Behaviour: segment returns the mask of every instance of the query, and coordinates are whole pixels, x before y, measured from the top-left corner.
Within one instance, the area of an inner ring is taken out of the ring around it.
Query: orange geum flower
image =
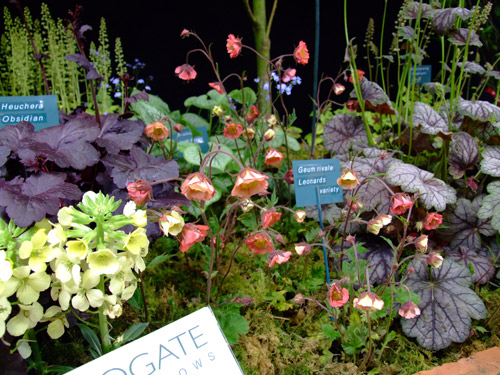
[[[211,82],[210,81],[209,86],[215,90],[220,94],[224,94],[223,86],[218,82]]]
[[[263,193],[267,192],[268,184],[267,180],[269,177],[253,169],[247,167],[240,171],[237,177],[236,182],[232,190],[231,195],[236,196],[242,199],[247,199],[256,194]]]
[[[283,154],[275,149],[271,148],[267,150],[264,163],[270,166],[277,166],[281,164],[283,160]]]
[[[270,253],[274,250],[274,246],[270,237],[268,234],[261,232],[256,232],[246,238],[245,243],[248,248],[256,254],[261,255],[268,253]]]
[[[308,62],[309,58],[309,54],[306,43],[302,41],[300,41],[298,46],[295,48],[294,53],[294,57],[297,63],[299,64],[306,65]]]
[[[188,199],[194,201],[209,201],[213,198],[215,193],[215,189],[210,180],[207,176],[200,172],[196,172],[187,176],[181,187],[181,193]]]
[[[260,113],[256,105],[252,105],[249,110],[249,111],[246,116],[246,118],[245,118],[247,123],[252,124],[257,118],[260,114]]]
[[[344,305],[349,299],[349,293],[347,289],[346,288],[342,288],[335,283],[332,283],[328,292],[328,298],[330,306],[335,307],[340,307]]]
[[[360,82],[362,80],[364,75],[365,75],[365,72],[361,70],[358,69],[357,72],[357,74]],[[349,81],[350,83],[354,83],[355,78],[354,74],[351,74],[350,78],[349,76]]]
[[[175,73],[180,79],[188,81],[191,80],[195,79],[197,75],[197,73],[194,68],[195,67],[188,64],[184,64],[177,67],[176,66]]]
[[[281,264],[287,262],[289,259],[292,253],[290,251],[284,252],[280,250],[275,250],[269,254],[268,261],[269,267],[273,267],[275,263]]]
[[[287,83],[291,81],[294,76],[295,78],[296,73],[296,69],[289,68],[285,70],[282,77],[282,81],[285,83]]]
[[[164,125],[164,123],[160,121],[157,121],[151,124],[148,124],[144,130],[145,135],[154,141],[158,142],[168,138],[169,136],[169,132],[168,128]]]
[[[186,223],[178,237],[180,241],[180,251],[186,253],[196,242],[202,242],[205,238],[207,234],[209,227],[204,225],[197,225],[190,223]]]
[[[364,292],[359,295],[359,297],[354,299],[353,306],[358,309],[366,311],[381,310],[384,306],[384,301],[373,292]]]
[[[396,193],[391,199],[391,204],[390,209],[391,213],[398,215],[401,215],[405,213],[408,209],[412,207],[414,203],[413,201],[407,194],[403,193]]]
[[[282,213],[278,212],[273,208],[272,209],[263,211],[261,215],[262,225],[262,229],[266,229],[272,226],[277,222],[280,220]]]
[[[153,196],[153,190],[151,186],[148,181],[142,180],[140,179],[136,181],[127,183],[127,188],[128,194],[127,198],[131,200],[138,206],[142,206],[151,200]]]
[[[337,184],[341,187],[346,190],[350,190],[355,188],[359,183],[358,177],[356,172],[350,169],[348,169],[343,171],[341,175],[337,180]]]
[[[226,45],[228,54],[229,54],[230,58],[235,58],[240,54],[242,47],[241,38],[236,38],[233,34],[229,34],[228,36]]]
[[[243,128],[242,125],[234,123],[228,123],[224,129],[223,132],[224,136],[229,139],[235,139],[239,137],[240,137],[243,132]]]
[[[334,92],[337,96],[338,95],[342,94],[345,90],[345,86],[339,83],[335,83],[334,86]]]
[[[443,220],[443,216],[440,214],[434,212],[432,213],[428,213],[425,218],[423,227],[427,230],[431,230],[436,229],[441,225]]]

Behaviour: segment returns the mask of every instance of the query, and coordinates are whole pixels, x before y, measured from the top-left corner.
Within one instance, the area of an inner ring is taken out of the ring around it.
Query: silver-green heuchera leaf
[[[472,202],[464,198],[457,199],[456,204],[448,206],[443,215],[443,225],[444,229],[439,229],[439,234],[441,238],[450,243],[450,247],[453,249],[463,246],[473,250],[479,251],[483,246],[481,238],[481,234],[485,236],[491,236],[495,235],[496,231],[491,225],[489,219],[480,219],[476,216],[483,200],[483,196],[478,196]]]
[[[425,103],[421,102],[415,102],[414,106],[413,117],[413,125],[417,126],[421,126],[421,132],[426,134],[435,135],[439,133],[449,134],[449,130],[448,125],[444,120],[432,107]]]
[[[458,110],[459,114],[466,116],[474,120],[477,120],[483,122],[487,122],[491,120],[496,121],[500,121],[500,108],[486,101],[479,101],[459,100],[458,105]]]
[[[452,135],[452,139],[449,150],[448,162],[450,166],[449,173],[456,179],[462,178],[466,170],[473,169],[477,160],[479,155],[479,151],[477,143],[471,135],[465,132],[457,132]]]
[[[443,211],[447,204],[451,204],[456,202],[456,194],[455,190],[440,179],[435,178],[433,174],[410,164],[406,164],[396,160],[389,164],[387,169],[386,180],[390,185],[400,186],[403,191],[410,193],[418,193],[420,199],[428,210],[434,208],[438,211]]]
[[[448,30],[454,26],[457,19],[459,16],[463,21],[470,17],[472,13],[469,9],[457,7],[452,8],[436,9],[434,12],[434,16],[432,19],[432,23],[439,35],[444,35]]]
[[[464,28],[460,28],[452,31],[448,39],[452,44],[459,46],[464,46],[468,43],[473,46],[480,47],[483,45],[480,40],[479,36],[475,31]],[[469,35],[470,32],[470,37]]]
[[[483,200],[480,208],[478,211],[477,215],[479,219],[486,219],[491,218],[491,224],[493,228],[500,232],[500,180],[492,181],[487,187],[488,194]]]
[[[488,146],[483,150],[482,155],[483,159],[481,161],[480,165],[482,173],[490,175],[496,177],[500,177],[500,146]]]
[[[343,154],[348,152],[352,149],[360,151],[367,146],[367,140],[365,128],[361,118],[352,114],[339,114],[332,117],[332,119],[325,124],[324,135],[324,143],[327,150],[335,154]]]
[[[472,275],[472,282],[481,284],[485,284],[491,280],[495,273],[495,268],[493,260],[485,256],[479,254],[473,250],[463,246],[460,246],[450,251],[446,251],[446,257],[459,263],[467,267],[471,267],[474,272]]]
[[[410,264],[415,268],[415,272],[411,274],[406,284],[410,290],[418,295],[422,301],[418,304],[422,314],[413,319],[401,318],[402,330],[410,337],[415,337],[421,346],[429,350],[440,350],[446,348],[453,342],[459,343],[463,342],[469,337],[471,325],[471,319],[484,319],[487,315],[486,307],[480,298],[470,287],[472,281],[470,272],[468,268],[451,260],[445,259],[439,268],[428,271],[428,266],[424,265],[416,259]]]

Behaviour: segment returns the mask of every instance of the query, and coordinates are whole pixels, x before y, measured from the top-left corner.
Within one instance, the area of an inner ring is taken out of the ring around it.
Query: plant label
[[[415,82],[418,84],[422,84],[431,82],[432,78],[431,76],[432,72],[432,66],[430,65],[421,65],[416,67],[415,76]],[[413,66],[411,69],[410,75],[411,73],[411,78],[413,81],[414,70]]]
[[[56,95],[45,95],[43,96],[22,96],[0,97],[0,129],[7,125],[15,125],[22,121],[26,121],[32,123],[37,131],[50,126],[59,125],[59,115]]]
[[[230,348],[212,311],[209,307],[205,307],[170,324],[67,373],[71,375],[207,375],[215,374],[224,375],[238,375],[243,373]]]
[[[180,134],[176,132],[175,133],[174,139],[179,143],[185,142],[194,143],[199,145],[202,153],[205,153],[209,151],[209,146],[208,141],[209,143],[207,128],[205,127],[200,127],[195,130],[201,134],[197,135],[193,135],[192,131],[188,128],[183,129]]]
[[[293,169],[294,183],[296,199],[296,205],[300,207],[317,205],[318,203],[325,204],[343,201],[343,193],[342,188],[338,186],[337,181],[341,174],[339,159],[320,159],[318,160],[296,160],[292,161]],[[319,203],[317,199],[319,193]]]

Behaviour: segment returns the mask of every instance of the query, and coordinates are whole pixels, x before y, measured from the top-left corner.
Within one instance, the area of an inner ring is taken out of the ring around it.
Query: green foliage
[[[249,328],[249,324],[247,320],[240,314],[240,307],[236,304],[230,304],[225,305],[214,311],[214,313],[223,332],[229,344],[233,345],[238,343],[239,339],[239,335],[244,335],[248,333]]]

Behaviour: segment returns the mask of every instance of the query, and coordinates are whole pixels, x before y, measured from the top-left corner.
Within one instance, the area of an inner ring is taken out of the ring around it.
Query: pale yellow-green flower
[[[81,239],[77,239],[75,240],[71,240],[66,242],[66,251],[69,257],[77,257],[81,259],[84,259],[87,254],[88,248],[88,244],[85,240]]]
[[[50,322],[47,328],[47,332],[49,336],[53,339],[57,339],[63,335],[65,331],[65,327],[69,329],[69,324],[66,318],[66,314],[64,314],[59,306],[50,306],[46,311],[43,317],[43,322],[50,321]]]
[[[0,297],[0,339],[5,334],[6,326],[5,322],[9,316],[11,312],[11,305],[7,298],[6,297],[2,297],[1,299]]]
[[[46,246],[48,238],[45,229],[40,229],[32,236],[31,240],[22,242],[19,251],[19,257],[22,259],[29,259],[29,266],[33,271],[38,272],[45,271],[47,265],[45,264],[49,262],[56,256],[58,249],[48,245]]]
[[[123,215],[128,216],[126,217],[132,218],[132,224],[137,227],[145,227],[147,224],[147,214],[146,210],[138,210],[136,209],[136,205],[133,201],[129,201],[125,206],[123,210]]]
[[[50,276],[44,272],[38,272],[30,273],[30,266],[21,266],[13,269],[13,276],[12,281],[15,285],[17,289],[16,296],[21,303],[27,305],[32,303],[38,300],[41,291],[43,291],[49,288],[51,280]]]
[[[73,214],[72,216],[73,209],[69,207],[62,207],[58,212],[57,216],[59,224],[63,225],[64,226],[71,226],[73,222]]]
[[[171,235],[175,236],[181,232],[185,224],[184,220],[180,214],[177,211],[173,210],[168,213],[163,214],[159,221],[160,228],[165,235]]]
[[[144,228],[137,228],[135,231],[127,235],[124,246],[126,250],[130,251],[132,254],[137,255],[141,253],[141,251],[149,246],[149,241]]]
[[[61,252],[59,256],[51,264],[52,269],[55,273],[58,280],[63,283],[70,281],[72,278],[76,284],[79,284],[81,278],[80,273],[81,269],[80,265],[81,261],[79,257],[71,257],[66,253]]]
[[[48,232],[47,237],[47,241],[53,246],[64,245],[65,241],[66,243],[67,237],[64,228],[60,223],[55,223],[57,224],[53,224],[53,228]]]
[[[37,324],[43,317],[43,308],[39,302],[35,302],[31,305],[18,304],[20,310],[17,315],[11,318],[7,324],[7,330],[11,336],[21,336],[25,333],[27,329],[34,328]]]
[[[112,276],[110,278],[109,289],[112,294],[116,295],[120,295],[128,284],[137,280],[131,268],[134,266],[134,260],[125,256],[120,256],[118,259],[120,266],[119,270]]]
[[[81,311],[87,311],[90,306],[96,308],[101,306],[103,302],[104,296],[102,291],[94,288],[100,283],[100,276],[95,273],[90,269],[83,274],[81,287],[75,296],[74,294],[71,302],[73,307]]]
[[[52,274],[52,286],[50,291],[52,300],[57,301],[61,307],[63,311],[69,310],[69,306],[72,296],[80,290],[78,286],[72,278],[67,282],[63,283],[59,282],[54,274]]]
[[[4,250],[0,250],[0,283],[1,285],[1,281],[8,281],[12,275],[12,262],[8,257],[7,259],[6,253]],[[0,289],[0,296],[1,294],[2,293]]]
[[[27,337],[24,339],[22,339],[18,341],[17,346],[17,350],[20,355],[23,359],[27,359],[31,356],[32,352],[31,348],[29,344],[29,338]],[[24,335],[27,336],[29,335]]]
[[[90,253],[87,257],[87,262],[90,268],[94,272],[99,275],[105,274],[110,275],[114,274],[119,268],[119,264],[116,256],[111,250],[107,249],[102,249],[95,252]]]

